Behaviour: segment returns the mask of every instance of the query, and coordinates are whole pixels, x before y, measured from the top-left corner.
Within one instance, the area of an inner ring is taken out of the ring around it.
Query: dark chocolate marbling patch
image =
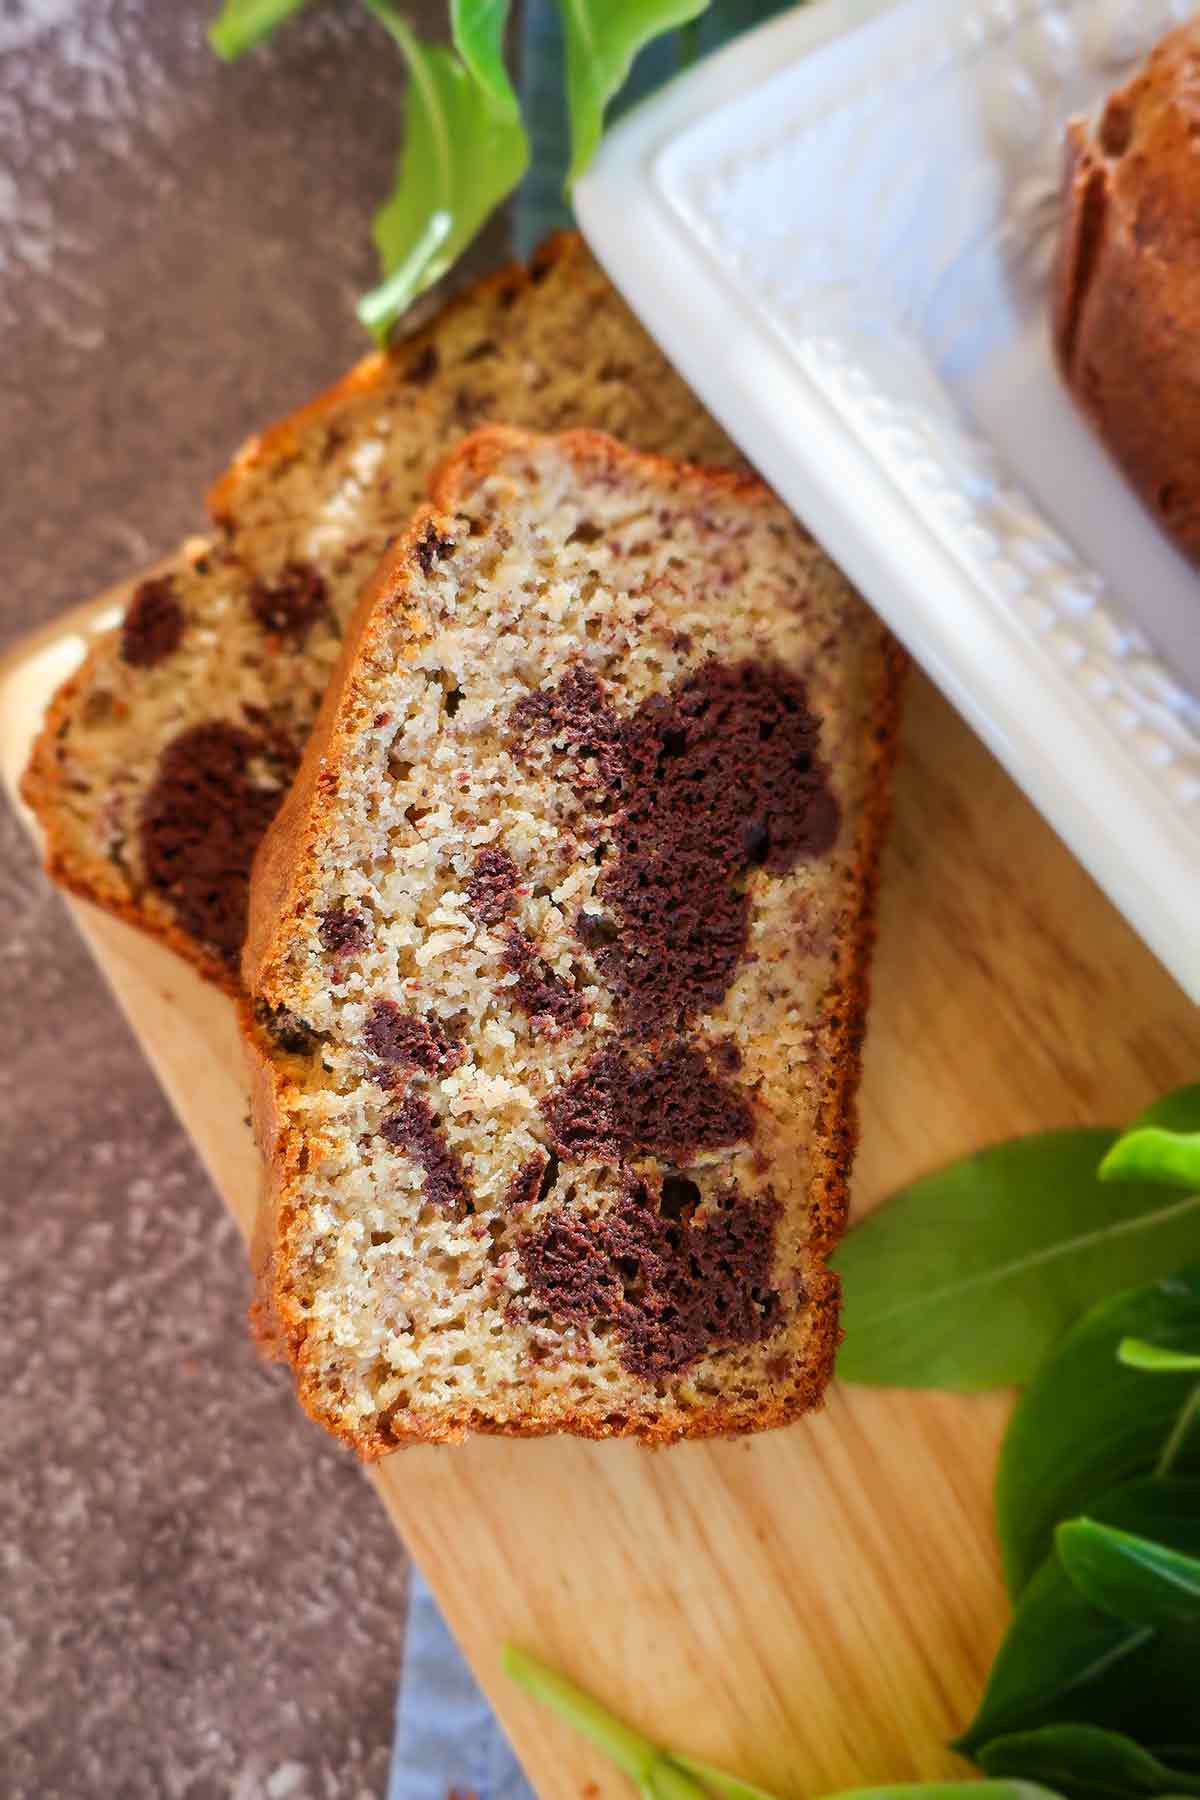
[[[371,1055],[399,1072],[415,1070],[430,1075],[455,1068],[462,1062],[465,1053],[462,1046],[453,1039],[440,1021],[407,1011],[394,1001],[382,997],[374,1002],[364,1029],[364,1040]]]
[[[367,920],[359,910],[339,904],[321,915],[318,934],[323,947],[335,958],[357,954],[366,948],[369,938]]]
[[[156,666],[174,652],[183,637],[186,617],[170,576],[146,579],[136,589],[127,608],[120,630],[120,652],[125,663],[131,666],[145,668]]]
[[[708,1351],[765,1341],[783,1320],[780,1296],[771,1286],[778,1204],[770,1196],[746,1200],[732,1184],[718,1192],[710,1209],[696,1218],[668,1216],[648,1182],[629,1173],[620,1199],[607,1213],[592,1219],[560,1212],[552,1215],[524,1240],[519,1254],[532,1299],[561,1321],[586,1326],[611,1318],[617,1330],[622,1362],[638,1378],[651,1381],[678,1373]]]
[[[327,585],[324,578],[311,563],[292,560],[271,585],[256,580],[251,590],[250,604],[253,615],[263,630],[287,638],[296,646],[302,645],[313,624],[328,610]]]
[[[511,856],[502,848],[490,844],[476,854],[472,873],[466,887],[469,910],[479,923],[489,926],[497,924],[512,910],[520,881],[520,873]]]
[[[447,1143],[443,1129],[424,1096],[409,1092],[380,1125],[379,1133],[387,1143],[419,1165],[425,1173],[425,1196],[429,1202],[457,1219],[463,1217],[473,1209],[461,1158]]]
[[[534,945],[520,932],[511,929],[507,935],[503,962],[506,969],[517,974],[517,981],[502,990],[504,996],[528,1015],[535,1031],[547,1036],[557,1038],[581,1029],[587,1022],[590,1010],[587,1000],[540,957]]]
[[[582,1068],[544,1099],[541,1110],[550,1127],[555,1150],[567,1160],[591,1162],[627,1161],[638,1156],[662,1156],[679,1163],[689,1162],[697,1151],[733,1146],[752,1137],[754,1120],[749,1104],[712,1066],[703,1046],[678,1040],[645,1060],[636,1060],[628,1046],[618,1042],[597,1051]]]
[[[777,875],[832,849],[840,826],[839,809],[819,754],[817,721],[808,708],[804,683],[779,666],[746,660],[732,665],[708,661],[665,694],[649,696],[626,721],[620,720],[594,670],[578,662],[555,687],[525,696],[512,710],[518,754],[534,740],[550,741],[566,751],[581,801],[602,808],[604,829],[615,849],[595,890],[607,923],[576,922],[604,980],[621,999],[623,1030],[644,1039],[681,1029],[689,1017],[720,1005],[745,952],[751,910],[746,875],[758,865]]]
[[[229,965],[235,966],[245,933],[250,869],[257,846],[277,811],[295,771],[298,756],[278,733],[269,741],[223,721],[211,721],[189,728],[164,748],[154,780],[144,798],[139,823],[139,843],[148,886],[170,904],[180,923],[193,937],[216,950]]]

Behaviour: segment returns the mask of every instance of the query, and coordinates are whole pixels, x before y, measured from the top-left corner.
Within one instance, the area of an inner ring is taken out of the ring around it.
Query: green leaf
[[[486,99],[472,75],[449,48],[422,45],[390,0],[365,0],[403,50],[410,71],[405,136],[394,193],[376,216],[374,230],[386,279],[359,303],[359,317],[382,339],[406,307],[420,293],[442,277],[491,212],[520,179],[529,157],[526,136],[518,119],[504,118]]]
[[[1025,1780],[974,1780],[967,1782],[935,1782],[898,1784],[893,1786],[847,1790],[825,1797],[825,1800],[1059,1800],[1050,1789]]]
[[[1151,1184],[1104,1184],[1097,1179],[1097,1165],[1114,1136],[1106,1130],[1051,1132],[1008,1142],[967,1157],[913,1183],[865,1219],[846,1239],[833,1260],[843,1281],[845,1339],[839,1355],[838,1376],[847,1381],[971,1390],[1028,1380],[1061,1334],[1091,1303],[1166,1272],[1195,1257],[1200,1240],[1200,1196],[1178,1198]]]
[[[1118,1359],[1127,1367],[1139,1369],[1146,1372],[1200,1372],[1200,1354],[1191,1351],[1168,1349],[1132,1337],[1122,1339],[1118,1349]]]
[[[1013,1776],[1050,1784],[1068,1800],[1130,1800],[1136,1796],[1164,1796],[1173,1789],[1177,1795],[1200,1794],[1200,1778],[1169,1768],[1133,1740],[1116,1732],[1088,1726],[1070,1724],[999,1738],[982,1750],[978,1759],[989,1776]]]
[[[1094,1606],[1129,1623],[1165,1627],[1190,1624],[1200,1629],[1200,1557],[1189,1555],[1142,1536],[1083,1517],[1060,1525],[1055,1536],[1059,1561],[1076,1589]],[[1200,1503],[1197,1504],[1196,1543],[1200,1550]]]
[[[1145,1179],[1197,1191],[1200,1186],[1200,1083],[1177,1090],[1146,1109],[1123,1134],[1105,1157],[1100,1173],[1104,1180]]]
[[[992,1667],[978,1713],[955,1747],[975,1756],[993,1739],[1060,1723],[1091,1724],[1129,1732],[1140,1739],[1167,1743],[1181,1721],[1195,1716],[1196,1670],[1200,1663],[1200,1621],[1195,1628],[1132,1623],[1098,1609],[1075,1587],[1053,1551],[1027,1584]],[[1101,1523],[1140,1534],[1189,1556],[1200,1551],[1200,1480],[1153,1478],[1124,1485],[1097,1500],[1092,1511]],[[1036,1774],[1035,1769],[1003,1772]]]
[[[280,23],[307,4],[307,0],[226,0],[218,17],[209,25],[207,35],[212,49],[226,61],[234,61],[246,51],[265,39]]]
[[[519,104],[504,64],[504,36],[511,0],[451,0],[450,13],[453,42],[462,60],[498,114],[510,121],[519,120]]]
[[[564,23],[567,54],[567,82],[572,151],[568,180],[569,187],[589,165],[602,135],[606,107],[625,81],[637,52],[663,33],[700,15],[705,9],[709,0],[556,0]]]
[[[1045,1361],[1014,1410],[1000,1453],[996,1484],[996,1523],[1009,1590],[1017,1596],[1051,1549],[1052,1533],[1059,1521],[1089,1510],[1097,1495],[1145,1473],[1200,1471],[1200,1383],[1188,1373],[1147,1375],[1118,1361],[1117,1346],[1130,1335],[1169,1349],[1192,1345],[1200,1328],[1200,1266],[1097,1305],[1070,1330]]]

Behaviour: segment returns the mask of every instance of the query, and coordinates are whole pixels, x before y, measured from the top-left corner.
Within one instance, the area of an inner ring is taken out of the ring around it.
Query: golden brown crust
[[[228,526],[234,516],[243,479],[251,471],[287,461],[296,451],[307,428],[340,409],[347,400],[386,383],[392,376],[397,362],[418,356],[423,348],[434,345],[461,312],[502,294],[515,302],[552,267],[585,260],[586,252],[579,234],[565,230],[553,233],[536,251],[528,265],[514,262],[462,290],[445,304],[428,324],[394,342],[388,350],[374,352],[363,358],[332,385],[299,408],[247,441],[237,452],[230,466],[209,490],[208,506],[215,523]]]
[[[1200,130],[1200,88],[1195,73],[1200,47],[1200,22],[1194,21],[1165,37],[1133,80],[1110,97],[1096,131],[1075,120],[1068,131],[1060,239],[1051,302],[1054,346],[1065,381],[1158,520],[1190,556],[1200,556],[1200,373],[1194,349],[1200,329],[1200,180],[1195,143]]]
[[[870,962],[876,934],[876,909],[882,853],[892,810],[892,783],[909,658],[901,646],[891,637],[885,640],[885,663],[868,772],[868,799],[860,819],[854,859],[854,908],[839,947],[836,1002],[827,1018],[821,1037],[828,1073],[823,1087],[818,1124],[824,1156],[817,1177],[819,1214],[824,1230],[815,1247],[819,1255],[831,1254],[845,1231],[849,1208],[849,1180],[858,1138],[857,1097],[870,994]]]
[[[699,1413],[677,1409],[650,1421],[614,1413],[602,1423],[567,1410],[552,1422],[495,1424],[472,1407],[404,1423],[403,1432],[386,1422],[369,1431],[349,1431],[330,1417],[327,1401],[309,1381],[305,1368],[303,1320],[290,1302],[291,1272],[284,1257],[274,1260],[274,1312],[296,1372],[300,1399],[311,1416],[350,1444],[365,1461],[409,1443],[457,1442],[470,1432],[526,1437],[562,1432],[597,1438],[633,1436],[650,1445],[783,1426],[818,1404],[831,1375],[838,1343],[839,1279],[824,1263],[844,1230],[848,1209],[848,1181],[857,1135],[855,1104],[868,999],[868,963],[873,938],[880,855],[888,823],[906,654],[885,635],[868,766],[868,800],[859,820],[854,852],[849,915],[838,946],[836,989],[818,1037],[825,1062],[812,1200],[817,1226],[805,1275],[811,1331],[807,1364],[797,1390],[758,1403],[751,1420],[744,1407],[715,1401]],[[291,794],[261,846],[252,877],[249,933],[242,966],[246,988],[274,1003],[282,997],[275,983],[312,881],[301,870],[305,849],[322,828],[336,792],[341,758],[354,754],[355,675],[378,641],[404,617],[408,569],[429,526],[453,534],[460,493],[505,458],[548,441],[537,434],[496,426],[480,429],[448,455],[430,478],[431,506],[419,513],[363,595]],[[704,484],[710,492],[773,505],[770,490],[755,476],[676,463],[662,456],[631,451],[600,432],[582,429],[551,440],[570,456],[599,458],[660,485]],[[270,1053],[248,1006],[241,1017],[252,1074],[255,1131],[271,1172],[268,1203],[277,1213],[288,1186],[287,1075]],[[406,622],[414,637],[423,629],[419,615],[409,612]],[[284,1241],[286,1219],[274,1217],[275,1242]]]

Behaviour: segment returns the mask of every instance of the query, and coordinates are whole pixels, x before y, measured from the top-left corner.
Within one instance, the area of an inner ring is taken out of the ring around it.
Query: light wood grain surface
[[[568,1733],[508,1688],[497,1667],[500,1642],[511,1637],[559,1664],[644,1728],[787,1796],[965,1770],[943,1745],[968,1719],[1006,1616],[990,1522],[990,1479],[1007,1400],[834,1388],[822,1415],[786,1431],[741,1442],[648,1452],[629,1445],[490,1441],[399,1453],[372,1473],[390,1516],[428,1576],[544,1800],[621,1795],[624,1781]],[[886,861],[854,1203],[861,1214],[899,1183],[955,1154],[1017,1132],[1079,1122],[1117,1122],[1200,1068],[1200,1016],[935,691],[918,676],[909,693],[894,829]],[[248,1228],[258,1180],[231,1006],[172,957],[122,925],[77,904],[79,923],[223,1196]],[[89,609],[42,637],[0,669],[0,764],[11,788],[50,688],[70,667],[98,611]]]

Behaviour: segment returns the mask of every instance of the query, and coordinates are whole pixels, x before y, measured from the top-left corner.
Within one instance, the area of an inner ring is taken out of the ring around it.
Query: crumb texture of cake
[[[297,778],[255,862],[244,970],[256,1127],[269,1168],[270,1299],[308,1410],[367,1455],[476,1430],[672,1439],[780,1425],[816,1403],[830,1374],[836,1340],[837,1282],[824,1263],[844,1224],[873,895],[896,727],[901,653],[809,537],[759,482],[635,454],[594,431],[547,437],[498,428],[479,431],[446,461],[422,510],[365,593]]]
[[[1194,349],[1200,338],[1200,20],[1192,20],[1161,40],[1135,78],[1109,98],[1095,129],[1080,119],[1070,125],[1057,267],[1053,287],[1053,336],[1059,364],[1078,401],[1159,522],[1192,559],[1200,557],[1200,366]]]
[[[424,495],[429,470],[459,438],[485,419],[544,429],[593,424],[638,447],[715,463],[735,463],[736,454],[631,315],[576,237],[555,237],[529,269],[508,269],[452,302],[416,336],[360,363],[337,387],[245,447],[210,499],[218,529],[211,543],[194,543],[133,590],[123,624],[102,638],[53,702],[25,779],[24,794],[43,826],[49,870],[60,882],[166,940],[210,977],[235,990],[251,859],[301,754],[360,589]]]

